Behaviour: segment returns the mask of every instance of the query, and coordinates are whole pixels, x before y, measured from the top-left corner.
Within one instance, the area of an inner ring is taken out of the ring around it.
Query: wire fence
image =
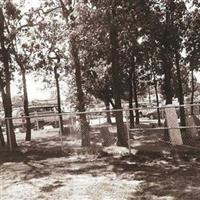
[[[88,139],[91,146],[108,146],[117,144],[117,135],[116,114],[121,113],[124,125],[125,135],[126,135],[130,153],[132,148],[136,148],[143,145],[163,145],[163,140],[169,145],[187,145],[190,143],[193,147],[199,135],[200,121],[200,104],[187,104],[182,106],[175,105],[171,105],[159,107],[147,107],[128,109],[107,110],[84,112],[56,113],[35,113],[29,116],[23,116],[10,118],[6,118],[2,124],[5,137],[6,135],[6,127],[8,133],[7,140],[11,140],[11,132],[10,121],[12,120],[15,129],[16,141],[22,146],[26,144],[25,140],[26,134],[26,119],[30,118],[31,123],[32,137],[31,145],[35,146],[36,149],[42,146],[46,148],[51,148],[55,147],[60,148],[63,152],[65,149],[76,148],[81,148],[83,141]],[[182,125],[183,121],[181,117],[181,112],[184,112],[185,125]],[[84,117],[86,124],[82,123]],[[13,148],[10,144],[10,149],[12,152]]]

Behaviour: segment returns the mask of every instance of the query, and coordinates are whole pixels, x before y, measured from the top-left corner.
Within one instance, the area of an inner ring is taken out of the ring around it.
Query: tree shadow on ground
[[[55,184],[51,184],[41,187],[40,190],[42,192],[52,192],[58,188],[63,186],[65,185],[61,183],[63,182],[58,181],[56,182],[53,183]]]
[[[1,153],[0,160],[0,165],[1,165],[6,162],[26,162],[32,160],[42,160],[50,158],[56,158],[65,156],[69,156],[68,155],[67,153],[60,152],[62,151],[58,148],[53,148],[49,150],[42,149],[44,150],[39,149],[31,150],[30,150],[24,153],[19,150],[17,150],[13,152],[6,151],[6,152]]]
[[[199,199],[200,193],[199,187],[200,183],[200,163],[197,158],[200,155],[199,152],[185,151],[179,151],[175,157],[171,154],[163,156],[159,154],[152,156],[152,152],[142,152],[137,155],[113,161],[114,168],[113,169],[114,172],[119,175],[124,173],[127,178],[127,173],[130,175],[131,179],[139,180],[143,181],[138,191],[134,193],[130,199],[154,200],[155,199],[181,199],[185,200],[192,199]]]
[[[25,152],[15,151],[17,152],[3,152],[0,157],[0,164],[7,162],[22,162],[28,166],[28,170],[24,172],[23,180],[27,180],[35,178],[48,177],[51,173],[58,172],[58,174],[66,174],[73,175],[88,174],[92,176],[102,176],[113,173],[125,180],[139,180],[143,182],[137,192],[133,192],[131,199],[154,199],[172,197],[175,199],[181,199],[185,200],[190,199],[199,199],[200,193],[199,187],[200,183],[200,151],[189,149],[182,147],[169,149],[169,145],[164,146],[162,142],[159,146],[151,141],[158,140],[157,133],[150,136],[143,136],[140,134],[134,134],[135,139],[140,140],[144,144],[134,148],[138,151],[135,155],[127,156],[121,158],[107,157],[100,157],[92,161],[87,158],[83,160],[79,159],[76,152],[77,159],[73,160],[67,159],[68,156],[73,155],[74,151],[73,146],[67,147],[65,153],[61,151],[60,146],[54,146],[53,142],[57,142],[59,145],[60,138],[56,137],[44,138],[32,141],[30,147],[22,146],[27,148]],[[41,188],[41,191],[48,192],[52,192],[57,188],[62,186],[62,183],[47,185]],[[89,154],[90,151],[80,148],[77,153]],[[45,160],[53,158],[62,158],[55,162],[46,162]],[[46,145],[50,143],[51,145]]]
[[[5,152],[1,152],[0,157],[0,165],[1,165],[6,162],[19,162],[28,161],[29,159],[28,157],[24,155],[21,151],[9,152],[11,151],[3,151]]]
[[[44,160],[39,161],[32,161],[32,160],[24,162],[29,168],[30,169],[25,172],[23,179],[26,180],[48,176],[53,173],[75,175],[87,174],[93,176],[93,177],[105,174],[106,173],[107,175],[108,171],[107,169],[109,164],[109,163],[104,160],[100,160],[88,161],[89,160],[81,161],[75,161],[77,162],[70,161],[61,158],[61,159],[54,162],[49,162]],[[111,169],[110,172],[112,172]]]

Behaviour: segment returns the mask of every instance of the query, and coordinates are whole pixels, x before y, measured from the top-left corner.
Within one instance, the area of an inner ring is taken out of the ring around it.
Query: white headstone
[[[165,110],[166,120],[167,126],[169,129],[168,129],[170,140],[172,145],[182,145],[183,143],[181,135],[180,129],[175,129],[179,127],[177,114],[175,108],[173,107],[166,107]],[[173,129],[170,129],[171,127]],[[173,105],[168,105],[171,106]]]

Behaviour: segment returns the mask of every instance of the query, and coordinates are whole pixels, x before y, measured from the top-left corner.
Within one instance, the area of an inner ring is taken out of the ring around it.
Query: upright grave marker
[[[188,129],[187,128],[187,133],[193,138],[197,137],[198,136],[198,132],[197,128],[191,126],[196,126],[194,119],[192,116],[187,116],[186,119],[186,125],[192,127]]]
[[[110,146],[114,144],[114,135],[109,131],[108,127],[101,127],[100,130],[103,140],[103,144],[101,144],[105,147],[106,147]]]
[[[168,105],[170,106],[165,108],[166,121],[168,129],[169,127],[168,131],[170,140],[172,145],[182,145],[183,143],[181,135],[180,129],[178,129],[179,125],[178,123],[178,119],[176,111],[174,107],[169,107],[172,106],[174,105]],[[171,128],[173,129],[170,129]]]

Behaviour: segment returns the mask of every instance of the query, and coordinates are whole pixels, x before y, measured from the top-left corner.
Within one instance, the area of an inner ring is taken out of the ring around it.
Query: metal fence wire
[[[167,145],[173,146],[178,145],[189,145],[198,148],[197,139],[199,135],[200,123],[200,104],[194,104],[192,105],[188,104],[179,106],[170,105],[161,107],[146,107],[129,109],[107,110],[85,112],[56,113],[46,113],[41,115],[37,113],[29,117],[31,121],[32,138],[31,145],[35,145],[38,149],[41,145],[45,148],[58,147],[63,151],[66,149],[81,148],[84,140],[92,146],[99,146],[103,147],[117,144],[117,129],[115,117],[118,113],[122,113],[123,117],[124,129],[128,142],[130,152],[132,148],[136,148],[142,145],[163,145],[163,141]],[[4,123],[2,124],[5,137],[6,135],[6,126],[8,134],[7,140],[11,140],[10,125],[9,121],[12,120],[14,125],[17,143],[22,146],[26,144],[25,139],[26,129],[25,123],[27,117],[23,116],[22,117],[12,118],[6,118]],[[85,117],[86,122],[84,126],[81,125],[83,118],[81,115]],[[10,147],[11,151],[13,148],[11,145]]]

